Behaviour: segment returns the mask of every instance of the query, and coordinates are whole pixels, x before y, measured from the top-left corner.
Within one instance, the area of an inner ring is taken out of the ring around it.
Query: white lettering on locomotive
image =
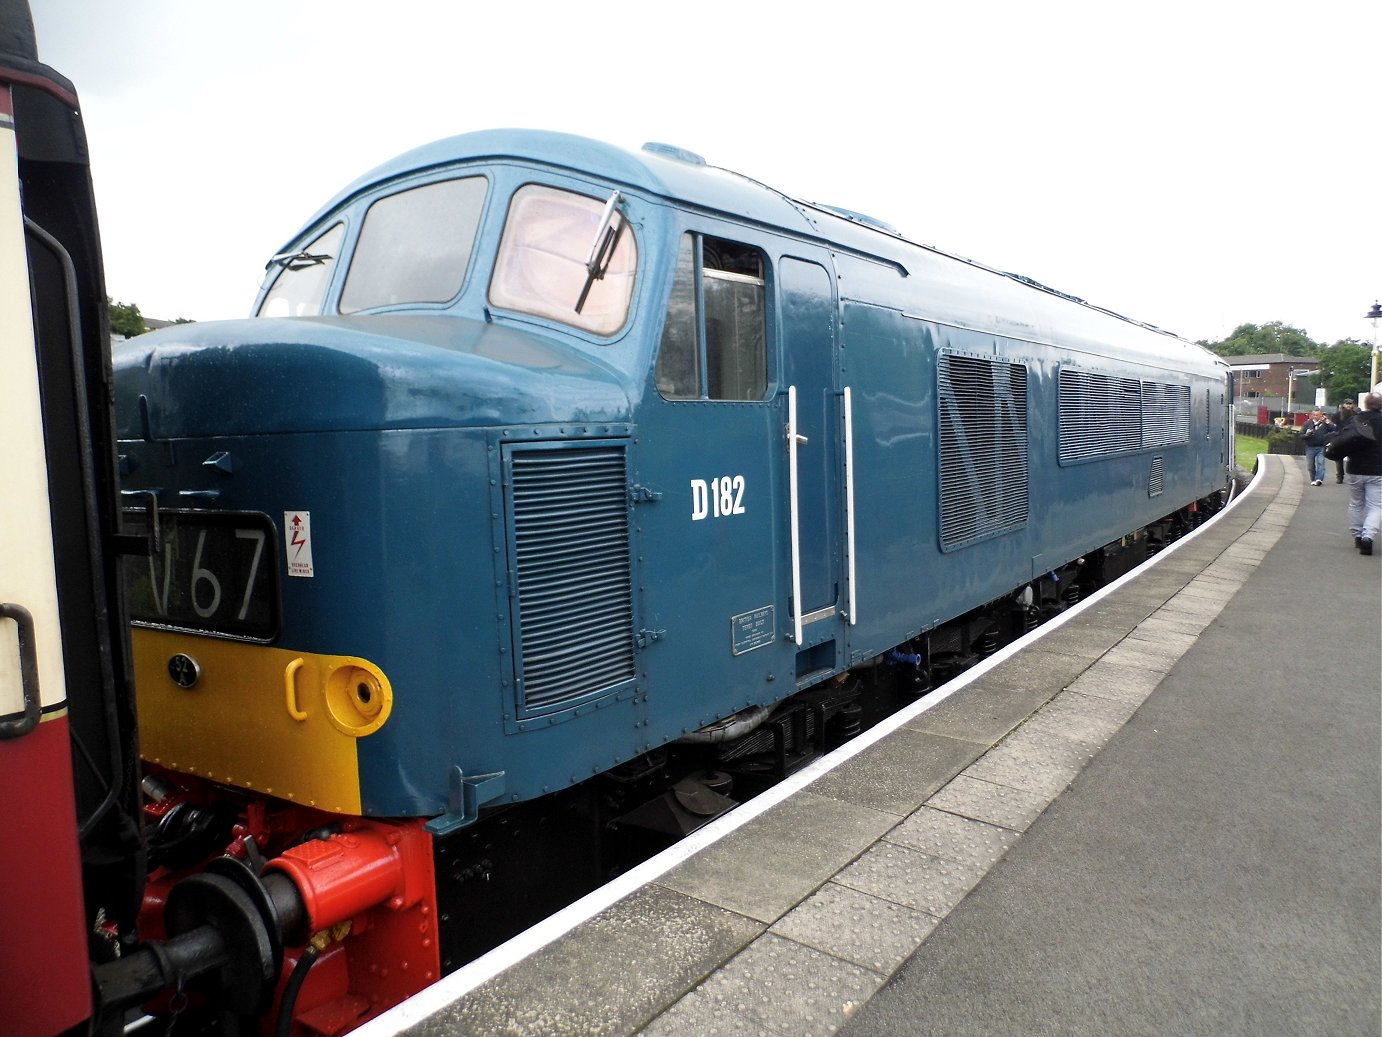
[[[711,517],[717,518],[746,513],[743,501],[746,483],[742,475],[726,475],[708,481],[697,479],[691,480],[692,502],[692,520],[696,521]]]

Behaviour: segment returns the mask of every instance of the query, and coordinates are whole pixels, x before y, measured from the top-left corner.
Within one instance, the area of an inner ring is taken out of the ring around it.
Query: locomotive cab
[[[386,816],[456,815],[474,774],[489,775],[480,802],[521,802],[580,781],[741,709],[767,704],[842,667],[849,588],[833,266],[823,249],[766,231],[668,204],[674,187],[648,179],[596,185],[557,166],[488,159],[445,168],[409,156],[346,191],[270,262],[254,320],[172,328],[122,348],[120,397],[129,507],[156,543],[152,558],[131,562],[146,756],[161,765],[323,809]],[[704,694],[648,700],[658,677],[707,666]],[[265,751],[249,754],[226,731],[249,731]],[[806,227],[800,212],[783,201],[781,217]],[[650,156],[677,176],[683,162]]]

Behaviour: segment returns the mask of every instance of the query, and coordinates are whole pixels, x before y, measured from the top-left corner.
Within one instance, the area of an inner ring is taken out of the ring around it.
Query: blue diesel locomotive
[[[653,806],[675,790],[702,815],[730,802],[718,773],[758,755],[780,772],[858,725],[858,687],[899,647],[912,685],[924,687],[974,658],[1097,570],[1107,575],[1218,501],[1233,459],[1225,364],[1198,346],[1031,282],[916,244],[857,212],[798,201],[665,144],[633,152],[554,132],[498,131],[464,135],[413,150],[347,186],[272,258],[251,320],[173,326],[119,346],[114,357],[125,521],[147,538],[148,554],[126,558],[142,754],[150,766],[156,862],[179,929],[211,893],[177,896],[178,877],[225,851],[296,883],[308,917],[272,951],[270,983],[307,957],[291,949],[316,933],[320,979],[291,987],[315,1033],[345,1030],[515,929],[525,860],[581,857],[603,831],[666,828]],[[375,979],[381,954],[414,962],[409,976]],[[717,771],[685,786],[692,764]],[[600,863],[570,882],[598,882]]]

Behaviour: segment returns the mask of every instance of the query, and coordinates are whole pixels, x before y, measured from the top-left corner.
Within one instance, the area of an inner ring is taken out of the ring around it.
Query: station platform
[[[1379,1034],[1382,1021],[1382,556],[1360,557],[1347,530],[1346,486],[1310,487],[1301,458],[1263,456],[1256,479],[1227,510],[1153,561],[782,784],[356,1031],[357,1035],[619,1035],[1170,1034]]]

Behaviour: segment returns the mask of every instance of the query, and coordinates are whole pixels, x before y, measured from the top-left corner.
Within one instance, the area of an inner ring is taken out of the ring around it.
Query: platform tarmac
[[[627,875],[356,1031],[359,1037],[491,1035],[748,1035],[1055,1034],[1374,1035],[1382,1029],[1382,554],[1360,557],[1346,529],[1346,486],[1310,486],[1301,458],[1265,456],[1257,479],[1231,508],[1141,570],[894,718]]]

